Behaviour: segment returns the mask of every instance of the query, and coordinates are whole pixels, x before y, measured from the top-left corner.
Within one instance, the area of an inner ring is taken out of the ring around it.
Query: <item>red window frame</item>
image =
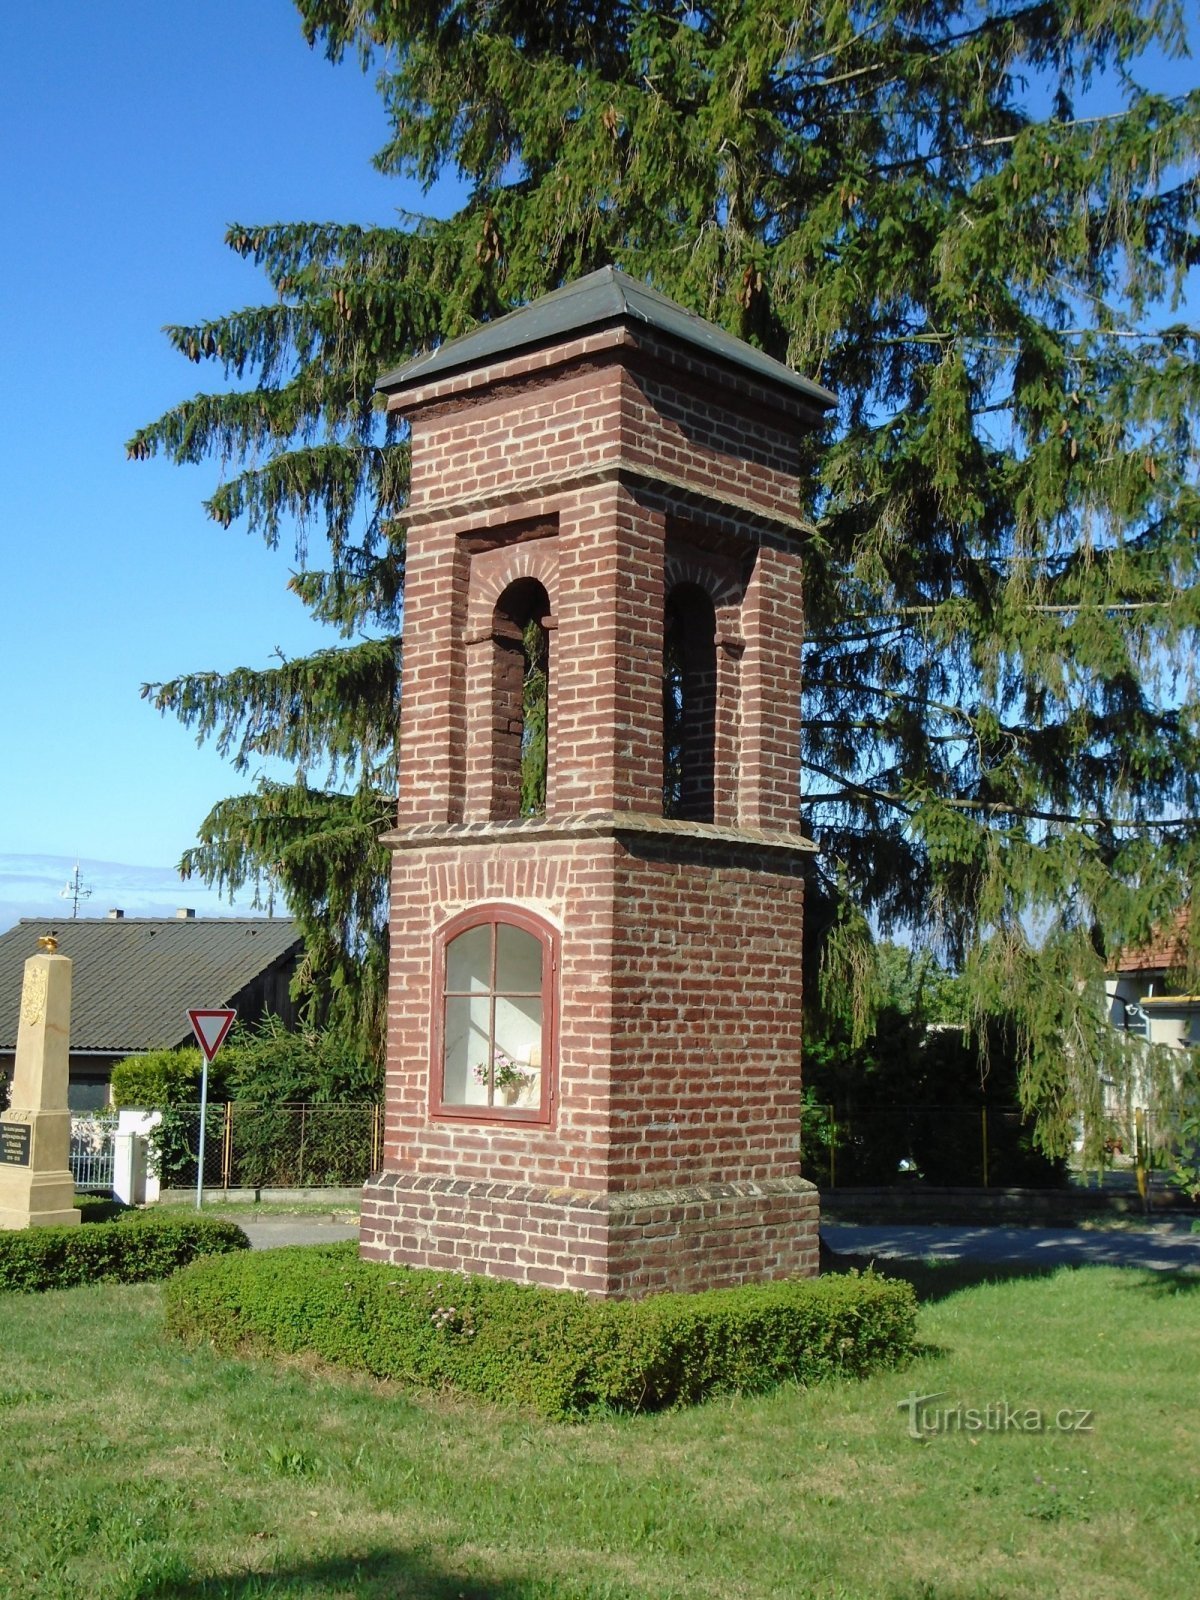
[[[557,983],[560,937],[554,926],[529,910],[501,903],[473,907],[449,920],[437,933],[434,948],[432,1042],[430,1070],[430,1109],[432,1116],[460,1121],[549,1125],[554,1121],[557,1099]],[[447,948],[457,937],[482,924],[492,927],[491,946],[492,971],[489,995],[495,1000],[496,925],[509,925],[535,936],[542,945],[542,1061],[540,1075],[541,1099],[537,1106],[469,1105],[447,1102],[444,1095]]]

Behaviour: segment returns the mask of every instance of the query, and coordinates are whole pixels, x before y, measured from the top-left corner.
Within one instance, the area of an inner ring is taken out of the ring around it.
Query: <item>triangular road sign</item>
[[[192,1030],[207,1061],[211,1063],[227,1036],[236,1017],[236,1010],[229,1008],[219,1009],[190,1009],[187,1014]]]

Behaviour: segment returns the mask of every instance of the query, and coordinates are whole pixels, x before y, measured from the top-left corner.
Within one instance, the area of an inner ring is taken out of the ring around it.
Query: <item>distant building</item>
[[[70,1055],[70,1103],[73,1110],[93,1109],[107,1104],[112,1066],[124,1056],[193,1042],[186,1012],[193,1008],[234,1007],[243,1021],[254,1021],[271,1012],[291,1025],[296,1013],[288,990],[304,945],[295,922],[289,918],[197,918],[192,910],[180,909],[174,918],[132,918],[115,909],[102,919],[24,919],[0,938],[0,1075],[10,1078],[16,1049],[19,1002],[25,960],[37,952],[37,938],[52,933],[58,940],[58,952],[74,961]]]
[[[1110,1019],[1116,1028],[1155,1044],[1164,1044],[1177,1048],[1200,1047],[1200,995],[1183,992],[1181,978],[1187,966],[1190,916],[1186,908],[1169,924],[1157,931],[1145,946],[1122,950],[1116,959],[1106,986],[1111,1003]]]

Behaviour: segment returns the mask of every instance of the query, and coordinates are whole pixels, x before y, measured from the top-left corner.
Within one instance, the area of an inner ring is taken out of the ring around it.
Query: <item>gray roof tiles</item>
[[[225,1007],[259,975],[302,946],[295,921],[287,918],[157,918],[83,919],[73,920],[25,919],[0,937],[0,1050],[15,1050],[19,1001],[25,960],[38,952],[37,938],[51,933],[58,938],[58,953],[73,959],[71,1048],[73,1052],[123,1053],[173,1046],[191,1039],[186,1013],[189,1008]]]
[[[629,320],[642,322],[706,354],[746,370],[759,379],[797,392],[816,408],[826,409],[836,404],[836,395],[715,325],[683,308],[660,292],[609,265],[449,342],[379,377],[376,388],[389,393],[465,369],[530,346],[551,343],[608,323]]]

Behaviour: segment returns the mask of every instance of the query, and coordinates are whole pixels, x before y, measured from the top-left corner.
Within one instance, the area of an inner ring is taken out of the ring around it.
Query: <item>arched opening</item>
[[[548,756],[549,706],[549,599],[545,588],[533,578],[522,578],[508,586],[497,601],[493,616],[493,760],[492,817],[498,819],[539,816],[545,812]]]
[[[670,591],[665,604],[663,671],[663,813],[666,817],[703,822],[714,821],[715,755],[717,686],[716,657],[716,617],[712,600],[700,586],[681,582]]]

